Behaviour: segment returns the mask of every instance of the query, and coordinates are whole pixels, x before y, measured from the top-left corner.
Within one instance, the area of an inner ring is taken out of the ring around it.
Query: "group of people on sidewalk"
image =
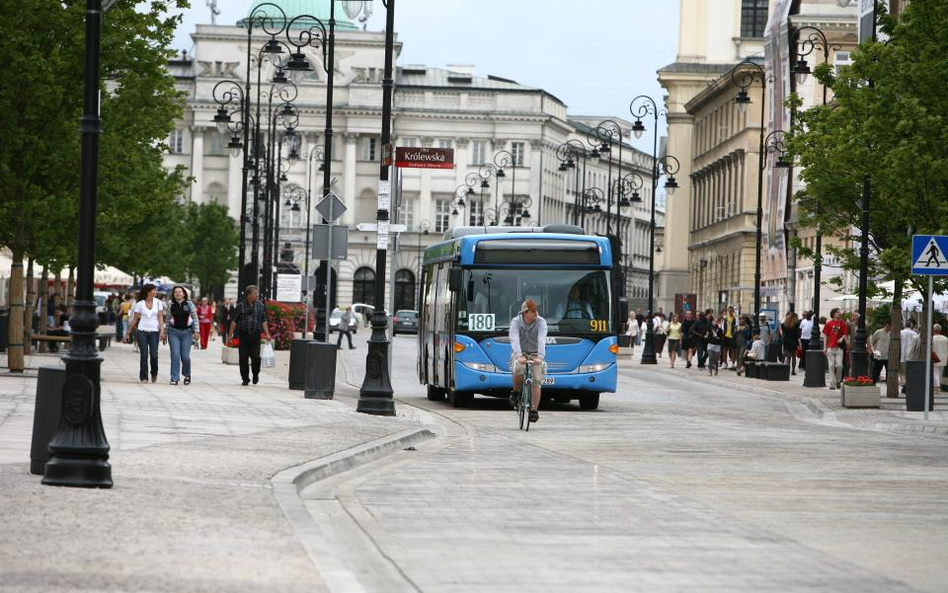
[[[658,359],[667,351],[670,368],[674,368],[678,359],[685,359],[685,368],[691,368],[694,359],[698,369],[707,370],[710,375],[716,375],[721,368],[734,370],[743,375],[746,360],[773,361],[789,364],[792,376],[798,368],[805,369],[805,353],[809,350],[814,329],[822,338],[829,376],[829,389],[839,389],[842,381],[848,372],[858,320],[858,313],[851,314],[849,321],[842,319],[840,308],[833,308],[829,318],[816,318],[811,310],[798,315],[790,311],[775,328],[766,313],[760,313],[756,329],[750,315],[736,315],[734,308],[730,306],[719,312],[709,309],[694,314],[691,310],[684,311],[684,318],[674,313],[667,318],[661,310],[650,320],[653,351]],[[870,335],[867,346],[872,356],[872,380],[877,383],[888,366],[891,323],[887,321]],[[933,385],[937,391],[948,360],[948,340],[939,324],[933,324],[932,336]],[[919,336],[913,320],[905,320],[901,333],[900,364],[921,356]],[[630,313],[626,332],[633,352],[636,345],[641,344],[649,328],[641,314]]]

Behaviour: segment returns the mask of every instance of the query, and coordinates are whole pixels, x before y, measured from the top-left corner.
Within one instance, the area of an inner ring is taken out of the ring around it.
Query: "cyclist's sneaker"
[[[511,408],[516,408],[518,404],[519,400],[519,394],[515,391],[511,391],[511,393],[508,400]]]
[[[539,416],[538,411],[532,410],[531,410],[529,414],[529,418],[530,422],[537,422],[539,418]]]

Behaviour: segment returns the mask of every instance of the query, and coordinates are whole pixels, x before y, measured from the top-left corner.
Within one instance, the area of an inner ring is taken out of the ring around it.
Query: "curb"
[[[838,419],[835,410],[826,406],[821,400],[812,397],[749,385],[745,385],[701,376],[701,382],[712,383],[717,386],[731,388],[739,391],[761,395],[802,404],[806,406],[818,419],[841,424],[859,429],[866,429],[892,433],[909,433],[921,435],[943,437],[948,435],[948,426],[916,423],[904,423],[881,420],[875,422],[853,423]],[[667,369],[677,376],[691,380],[695,380],[692,374],[676,369]]]
[[[363,592],[365,588],[344,561],[331,550],[326,549],[325,542],[327,538],[307,509],[306,504],[298,495],[302,490],[316,482],[383,458],[413,444],[435,436],[432,432],[426,429],[408,429],[336,453],[328,456],[283,470],[271,478],[273,493],[281,509],[288,520],[327,589],[331,591],[347,591]]]

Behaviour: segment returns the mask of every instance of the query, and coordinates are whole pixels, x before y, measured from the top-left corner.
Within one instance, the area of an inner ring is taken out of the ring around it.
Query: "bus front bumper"
[[[566,391],[615,392],[617,381],[617,365],[612,363],[602,370],[590,372],[552,373],[548,372],[543,386],[543,390]],[[480,392],[497,391],[510,391],[512,387],[512,377],[510,373],[473,369],[461,363],[456,363],[455,374],[455,390],[460,391]]]

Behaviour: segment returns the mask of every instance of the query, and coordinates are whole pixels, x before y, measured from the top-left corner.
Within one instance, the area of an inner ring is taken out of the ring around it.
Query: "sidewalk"
[[[851,409],[842,407],[840,391],[825,387],[819,388],[803,387],[804,371],[799,370],[786,381],[769,381],[738,376],[735,370],[721,369],[718,376],[709,376],[707,369],[698,369],[694,360],[692,368],[686,370],[684,361],[678,360],[674,369],[669,368],[669,361],[665,353],[656,365],[641,365],[640,360],[641,349],[637,349],[635,358],[619,357],[620,369],[640,369],[658,372],[672,373],[698,382],[730,387],[741,391],[785,399],[805,405],[815,418],[832,423],[837,422],[856,427],[877,430],[928,434],[948,438],[948,393],[938,393],[934,399],[934,409],[929,414],[929,421],[924,421],[922,412],[905,412],[905,397],[902,393],[899,398],[885,398],[885,384],[881,384],[881,407],[877,409]]]
[[[58,355],[33,355],[26,360],[32,377],[0,376],[0,511],[5,521],[0,537],[0,591],[96,590],[187,591],[325,591],[319,572],[274,495],[271,479],[282,471],[419,429],[418,423],[401,418],[385,418],[356,413],[351,402],[310,400],[286,387],[286,352],[277,353],[282,363],[263,372],[258,386],[241,387],[238,367],[221,364],[220,341],[214,341],[208,350],[192,352],[192,385],[168,385],[169,351],[161,347],[157,384],[138,383],[138,357],[130,345],[114,344],[102,354],[102,416],[110,444],[114,486],[111,490],[89,490],[41,486],[41,477],[28,473],[36,382],[35,371],[39,366],[60,363]],[[336,394],[347,395],[348,388],[339,383]]]

